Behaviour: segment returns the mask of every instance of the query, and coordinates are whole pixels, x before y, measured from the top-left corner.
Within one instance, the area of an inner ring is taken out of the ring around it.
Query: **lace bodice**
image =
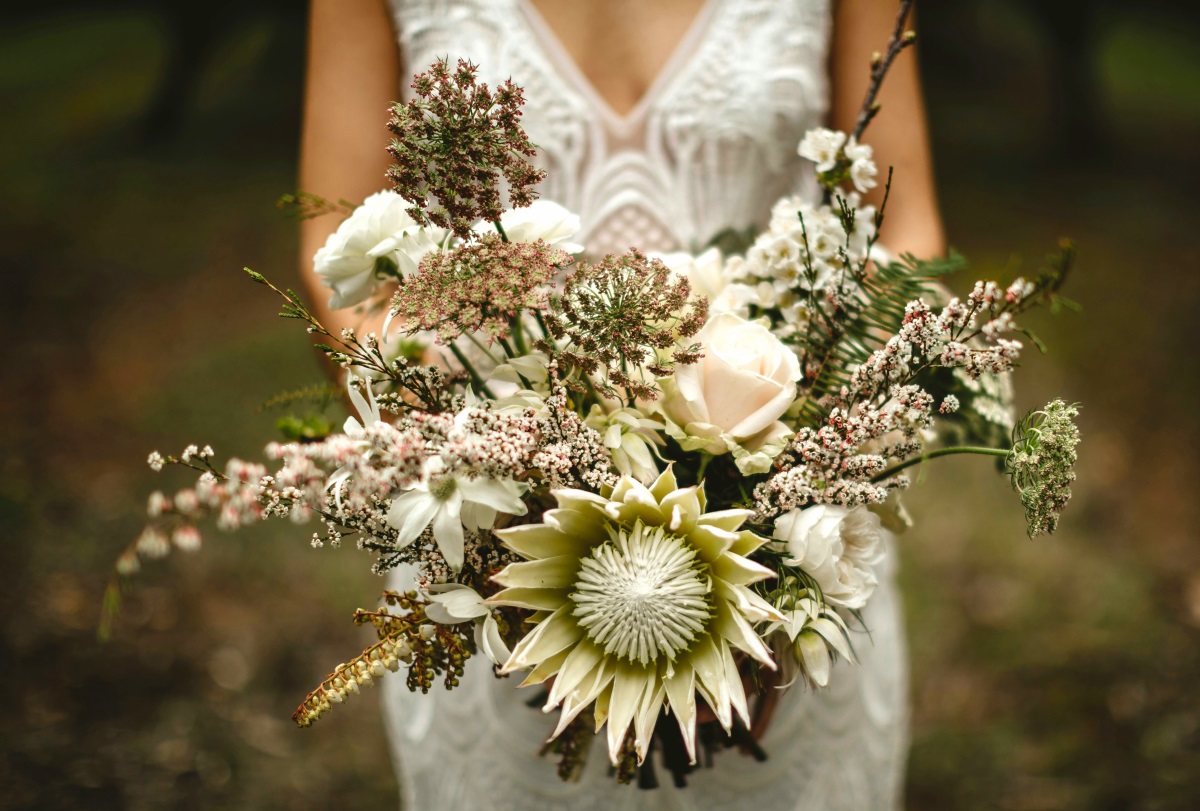
[[[832,0],[709,0],[641,101],[626,115],[619,115],[599,96],[528,0],[390,0],[409,76],[441,57],[470,59],[490,84],[510,77],[526,90],[525,126],[548,173],[540,194],[581,214],[583,232],[577,239],[593,254],[641,250],[700,249],[724,230],[766,225],[772,203],[782,195],[817,191],[795,151],[804,130],[821,123],[827,108],[826,60]],[[617,784],[608,776],[603,744],[595,748],[579,783],[560,783],[552,757],[537,756],[554,719],[527,706],[528,692],[516,689],[517,679],[494,679],[482,657],[471,658],[463,685],[449,692],[437,687],[427,695],[408,693],[401,679],[384,679],[385,712],[406,810],[492,808],[504,810],[613,809],[872,811],[897,808],[907,742],[907,670],[901,616],[890,563],[864,616],[871,633],[855,635],[861,667],[838,663],[829,688],[815,693],[796,687],[784,695],[763,743],[771,759],[760,764],[731,751],[719,756],[716,768],[694,772],[686,789],[673,789],[667,772],[659,767],[660,788],[648,792]],[[404,571],[395,573],[390,586],[408,589]]]
[[[391,0],[407,69],[415,73],[440,57],[467,58],[479,65],[481,79],[493,83],[510,77],[526,91],[525,127],[539,150],[538,163],[549,171],[539,193],[580,214],[585,229],[581,240],[593,253],[622,252],[632,246],[645,250],[700,249],[724,229],[766,225],[771,204],[783,194],[801,192],[810,181],[795,150],[804,131],[822,122],[827,106],[826,56],[831,0],[708,0],[641,101],[626,115],[617,114],[599,95],[528,0]]]

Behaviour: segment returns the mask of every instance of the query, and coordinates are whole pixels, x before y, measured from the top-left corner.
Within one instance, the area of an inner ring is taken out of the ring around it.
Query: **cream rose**
[[[878,583],[874,568],[883,558],[883,534],[879,517],[864,507],[847,508],[833,505],[818,505],[790,511],[776,519],[773,538],[784,543],[788,557],[784,563],[801,568],[816,580],[828,602],[852,609],[862,608],[873,593]]]
[[[702,347],[703,357],[695,364],[677,366],[673,375],[662,381],[664,395],[659,406],[669,421],[668,432],[687,450],[701,450],[715,454],[732,452],[743,474],[765,472],[792,432],[779,419],[794,402],[801,371],[796,355],[762,324],[748,321],[731,313],[718,313],[710,319],[694,338]]]

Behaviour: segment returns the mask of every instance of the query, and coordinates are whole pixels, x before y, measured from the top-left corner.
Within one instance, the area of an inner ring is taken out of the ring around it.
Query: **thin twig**
[[[906,22],[911,10],[914,0],[901,0],[892,34],[885,51],[882,55],[876,55],[872,60],[871,79],[851,137],[860,141],[864,131],[879,110],[876,98],[886,75],[896,57],[902,50],[915,42],[915,32],[905,30]]]

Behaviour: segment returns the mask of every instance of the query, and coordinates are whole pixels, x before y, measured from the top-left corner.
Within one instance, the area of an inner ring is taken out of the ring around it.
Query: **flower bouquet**
[[[377,573],[407,566],[416,587],[387,593],[379,610],[356,612],[355,623],[372,625],[378,640],[323,679],[292,716],[305,727],[388,673],[400,671],[412,691],[458,686],[468,657],[487,657],[496,675],[542,686],[564,778],[574,774],[600,731],[618,779],[631,779],[657,739],[684,773],[713,728],[752,750],[753,694],[803,681],[816,690],[837,678],[834,661],[854,662],[861,610],[872,597],[887,532],[905,524],[895,493],[908,485],[905,468],[936,456],[965,452],[995,455],[1021,497],[1032,535],[1052,531],[1070,493],[1077,435],[1074,407],[1060,401],[1013,421],[1005,389],[1022,347],[1017,319],[1034,305],[1056,304],[1072,258],[1069,246],[1040,274],[1008,283],[978,282],[965,298],[948,297],[937,282],[964,265],[962,258],[891,257],[877,242],[885,210],[862,202],[879,174],[862,134],[875,112],[875,94],[892,60],[910,41],[902,17],[887,50],[872,66],[872,84],[854,133],[813,130],[798,147],[813,162],[823,197],[779,199],[767,228],[740,254],[622,254],[584,260],[572,240],[579,218],[533,193],[542,174],[526,160],[535,152],[520,125],[522,90],[509,82],[489,90],[469,63],[437,63],[413,81],[414,98],[392,110],[393,185],[356,206],[314,259],[337,307],[383,318],[379,332],[328,329],[296,295],[248,272],[283,298],[282,316],[302,322],[332,363],[346,372],[346,391],[355,412],[338,432],[319,424],[290,425],[291,439],[266,445],[267,465],[235,459],[218,466],[212,448],[191,446],[177,457],[150,454],[151,468],[176,463],[201,473],[193,487],[150,498],[151,524],[117,562],[122,577],[174,547],[196,549],[200,518],[227,530],[273,517],[316,523],[312,546],[354,545],[374,555]],[[306,195],[291,202],[311,210],[328,204]],[[961,446],[927,448],[953,435]]]

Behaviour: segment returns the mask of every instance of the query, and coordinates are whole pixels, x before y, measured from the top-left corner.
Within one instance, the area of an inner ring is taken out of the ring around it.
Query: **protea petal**
[[[502,668],[502,672],[508,673],[518,669],[535,666],[552,655],[560,652],[579,639],[581,635],[577,625],[569,615],[570,606],[563,606],[554,612],[518,643],[509,659]]]
[[[610,759],[614,766],[618,764],[618,755],[626,734],[642,700],[643,693],[649,686],[649,679],[653,677],[653,672],[647,669],[619,665],[612,689],[610,712],[607,722],[607,737]]]
[[[553,527],[543,524],[528,524],[494,531],[495,535],[500,539],[505,546],[524,558],[533,560],[553,557],[565,554],[571,554],[577,545],[572,537]]]
[[[569,592],[567,588],[557,589],[517,587],[511,587],[503,590],[493,595],[485,602],[495,605],[503,605],[532,610],[545,610],[552,611],[562,606],[569,598]]]
[[[665,680],[664,685],[668,701],[679,726],[691,763],[696,764],[696,724],[695,673],[691,668],[681,668],[672,676]]]
[[[532,589],[548,589],[567,588],[573,584],[579,565],[579,558],[567,554],[532,561],[513,563],[492,577],[493,581],[507,587],[518,587]]]

